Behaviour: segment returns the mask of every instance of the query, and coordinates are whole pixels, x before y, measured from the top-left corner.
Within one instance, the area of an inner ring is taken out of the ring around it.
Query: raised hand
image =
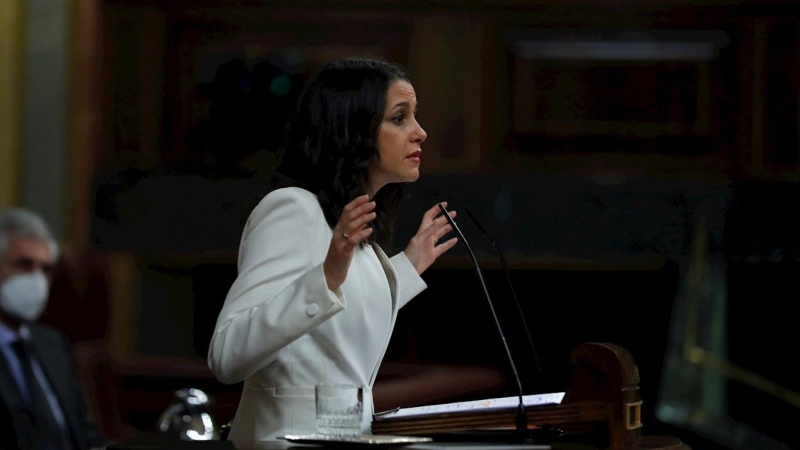
[[[424,213],[420,226],[416,234],[410,241],[405,251],[406,255],[414,266],[418,274],[422,274],[439,256],[457,244],[457,238],[454,237],[444,242],[439,243],[443,236],[452,231],[452,227],[444,216],[441,215],[437,204]],[[457,214],[456,211],[449,211],[450,218],[455,218]],[[448,202],[441,202],[446,207]]]
[[[374,210],[375,202],[369,200],[369,195],[361,195],[346,205],[338,222],[333,230],[333,234],[327,255],[323,265],[327,285],[330,290],[336,290],[345,280],[356,246],[372,234],[372,227],[364,227],[376,217]]]

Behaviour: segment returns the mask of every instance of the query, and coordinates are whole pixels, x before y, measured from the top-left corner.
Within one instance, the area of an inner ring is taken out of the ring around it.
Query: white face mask
[[[0,310],[12,318],[25,322],[34,322],[39,318],[46,305],[49,293],[49,282],[42,271],[15,275],[5,280],[0,287]]]

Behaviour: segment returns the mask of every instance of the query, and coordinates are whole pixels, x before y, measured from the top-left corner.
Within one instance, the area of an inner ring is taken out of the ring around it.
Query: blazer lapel
[[[53,351],[47,343],[40,340],[34,328],[30,329],[30,341],[39,356],[39,362],[49,381],[60,406],[66,422],[67,427],[72,435],[72,430],[76,430],[80,429],[77,417],[75,417],[72,405],[68,402],[71,398],[71,387],[69,376],[70,372],[71,361],[68,354],[66,355],[61,352]]]
[[[396,273],[388,257],[379,246],[375,245],[373,248],[386,275],[389,283],[392,303],[392,313],[393,321],[397,311],[398,299],[398,285]]]
[[[24,400],[20,394],[19,388],[11,372],[8,364],[4,355],[0,354],[0,400],[8,412],[11,423],[0,424],[0,433],[9,433],[18,436],[26,436],[30,437],[35,436],[36,430]],[[2,436],[0,442],[3,442],[9,436]],[[28,450],[26,446],[19,450]]]
[[[12,411],[20,409],[24,406],[24,402],[20,394],[19,389],[14,379],[5,357],[1,352],[0,355],[0,397],[11,412]]]

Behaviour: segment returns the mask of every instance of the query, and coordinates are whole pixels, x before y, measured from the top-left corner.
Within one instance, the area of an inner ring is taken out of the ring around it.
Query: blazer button
[[[306,311],[307,315],[311,317],[315,316],[318,313],[319,309],[318,305],[316,303],[312,303],[307,306]]]

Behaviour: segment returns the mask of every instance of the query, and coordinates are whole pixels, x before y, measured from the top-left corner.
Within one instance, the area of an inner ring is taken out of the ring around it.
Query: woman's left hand
[[[422,274],[439,256],[457,244],[457,238],[454,237],[444,242],[439,242],[443,236],[452,231],[452,227],[444,216],[441,215],[437,204],[426,212],[423,216],[421,224],[416,234],[410,241],[405,251],[406,255],[415,268],[418,274]],[[450,218],[456,218],[456,211],[449,211]],[[442,205],[447,206],[447,202],[442,202]]]

